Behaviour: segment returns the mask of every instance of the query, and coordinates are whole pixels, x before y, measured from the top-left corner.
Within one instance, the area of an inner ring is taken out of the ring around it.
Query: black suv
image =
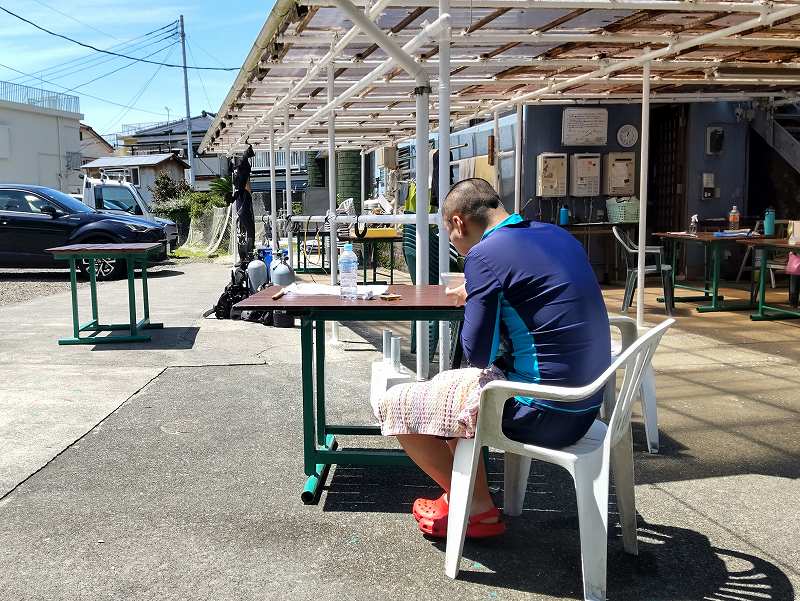
[[[45,249],[69,244],[88,243],[113,243],[160,242],[165,246],[160,258],[166,257],[167,236],[163,228],[151,222],[132,216],[98,212],[70,196],[61,192],[47,187],[28,185],[0,184],[0,267],[65,267],[65,262],[55,260]],[[105,260],[96,262],[97,278],[103,280],[121,277],[126,269],[123,261]],[[85,272],[88,264],[82,264],[81,269]]]

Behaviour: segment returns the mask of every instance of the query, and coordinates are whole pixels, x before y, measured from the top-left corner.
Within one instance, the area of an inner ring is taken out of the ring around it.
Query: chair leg
[[[768,271],[769,271],[771,286],[772,290],[776,288],[775,274],[773,269],[769,268]]]
[[[504,505],[503,510],[504,514],[511,516],[519,516],[522,512],[530,469],[531,458],[506,451],[504,454]]]
[[[625,288],[622,306],[622,312],[627,312],[632,302],[635,288],[636,284],[637,273],[634,271],[630,271],[627,275]]]
[[[584,597],[585,601],[604,601],[606,597],[608,490],[609,481],[608,464],[604,464],[602,450],[581,458],[574,468],[574,474],[579,522]]]
[[[611,450],[611,470],[614,481],[616,494],[616,501],[622,533],[624,550],[629,554],[638,555],[637,529],[637,517],[635,504],[634,473],[632,439],[630,427],[627,432]]]
[[[476,436],[472,439],[460,439],[457,445],[454,457],[449,498],[449,510],[447,532],[445,567],[445,574],[451,578],[456,578],[458,574],[471,503],[480,450],[481,446]]]
[[[654,370],[649,364],[642,374],[640,391],[647,443],[649,452],[654,454],[659,452],[659,438],[655,378]]]

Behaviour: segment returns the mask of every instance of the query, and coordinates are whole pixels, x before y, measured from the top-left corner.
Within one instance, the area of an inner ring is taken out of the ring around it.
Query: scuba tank
[[[287,286],[295,282],[295,274],[293,269],[288,264],[286,255],[280,252],[278,256],[274,256],[270,266],[270,279],[274,285],[283,286]]]
[[[266,285],[269,281],[269,274],[265,262],[259,259],[253,259],[247,266],[247,274],[251,293],[255,293]]]

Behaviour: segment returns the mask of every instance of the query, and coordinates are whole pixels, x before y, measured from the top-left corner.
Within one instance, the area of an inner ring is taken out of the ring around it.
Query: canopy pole
[[[522,146],[523,112],[524,108],[522,104],[518,104],[516,112],[515,145],[515,167],[514,200],[514,212],[518,214],[521,210],[522,184]]]
[[[280,247],[280,238],[278,230],[278,217],[277,194],[276,183],[275,160],[275,140],[274,119],[269,118],[269,160],[270,182],[270,204],[272,231],[272,246],[274,253],[276,257]]]
[[[416,107],[416,177],[417,194],[416,207],[416,285],[420,287],[429,283],[429,222],[428,218],[429,204],[429,151],[428,147],[429,131],[429,102],[430,88],[428,84],[419,82],[415,89]],[[429,342],[428,321],[416,321],[416,354],[417,380],[424,380],[428,378],[429,362]]]
[[[291,157],[291,139],[287,136],[285,142],[285,169],[286,189],[285,193],[286,205],[287,241],[289,266],[293,268],[293,253],[292,242],[291,223],[290,219],[292,215],[292,192]],[[284,112],[285,117],[284,122],[285,133],[289,132],[289,110],[287,105]]]
[[[450,124],[450,27],[442,27],[439,38],[439,70],[438,103],[439,117],[438,210],[440,217],[438,255],[439,273],[449,272],[449,238],[447,228],[443,218],[443,205],[450,188],[450,147],[451,143]],[[439,373],[450,368],[450,326],[449,321],[439,321]],[[448,14],[450,9],[449,0],[439,0],[439,16]]]
[[[502,172],[500,163],[501,157],[500,142],[499,119],[499,115],[497,111],[493,111],[493,131],[495,139],[494,152],[494,164],[497,171],[497,192],[502,201],[503,196],[502,177]]]
[[[329,239],[330,281],[332,286],[336,286],[338,282],[338,230],[335,217],[337,208],[336,187],[336,160],[335,137],[335,111],[331,111],[328,120],[328,184],[330,221],[329,219],[330,232]],[[334,95],[335,69],[330,65],[327,70],[327,96],[328,102],[332,102]],[[338,342],[338,322],[333,321],[331,326],[333,342]]]
[[[648,169],[649,157],[649,129],[650,107],[650,61],[646,61],[643,66],[640,149],[640,178],[639,201],[638,248],[636,318],[638,328],[642,328],[644,323],[645,277],[645,261],[647,210]],[[650,48],[645,48],[645,53],[649,52]]]

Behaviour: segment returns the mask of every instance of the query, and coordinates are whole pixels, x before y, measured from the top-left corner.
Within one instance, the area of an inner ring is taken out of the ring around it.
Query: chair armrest
[[[635,320],[629,317],[616,315],[612,316],[609,316],[609,324],[611,327],[615,327],[621,332],[621,347],[620,352],[624,352],[636,339],[638,336],[638,328]]]
[[[609,369],[602,376],[590,384],[582,387],[565,387],[515,382],[504,380],[496,380],[489,383],[483,388],[482,407],[485,401],[494,402],[500,400],[504,401],[509,398],[515,396],[531,397],[542,400],[548,400],[562,402],[577,402],[587,399],[600,390],[606,383],[611,374]]]

